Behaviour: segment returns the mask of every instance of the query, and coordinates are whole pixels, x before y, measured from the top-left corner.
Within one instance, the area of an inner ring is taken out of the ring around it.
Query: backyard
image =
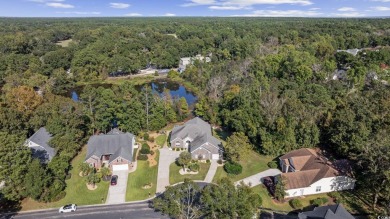
[[[248,154],[247,158],[243,159],[239,162],[242,166],[243,167],[242,172],[241,174],[237,175],[231,175],[227,174],[223,168],[224,167],[218,167],[217,171],[213,179],[213,182],[217,182],[221,179],[225,177],[228,177],[234,182],[255,174],[268,169],[267,163],[271,161],[272,159],[271,157],[267,157],[259,154],[258,153],[253,151],[252,153]]]
[[[102,181],[97,184],[97,189],[92,191],[87,189],[85,177],[79,177],[79,166],[84,160],[86,155],[86,151],[87,147],[84,147],[80,153],[75,157],[71,163],[72,167],[71,174],[71,178],[68,180],[66,180],[66,190],[65,188],[66,196],[57,202],[45,203],[38,202],[32,199],[26,199],[22,201],[22,211],[28,210],[58,207],[62,206],[66,204],[73,203],[79,205],[102,204],[102,198],[104,203],[107,196],[109,186],[109,182]]]
[[[179,170],[182,169],[182,166],[178,166],[175,162],[170,165],[169,179],[170,185],[175,184],[179,182],[183,182],[185,178],[187,178],[193,180],[204,180],[209,169],[210,165],[210,163],[200,163],[199,161],[199,168],[200,166],[199,173],[197,174],[193,174],[195,175],[190,174],[182,175],[179,173]]]
[[[138,160],[137,163],[137,170],[134,172],[129,174],[127,185],[126,196],[126,201],[131,201],[148,199],[150,193],[152,197],[155,194],[157,181],[158,165],[153,165],[155,166],[150,167],[148,161]],[[159,156],[159,152],[160,151],[156,150],[157,155],[155,159],[156,159],[158,163]],[[150,188],[143,188],[144,186],[148,186],[149,183]]]

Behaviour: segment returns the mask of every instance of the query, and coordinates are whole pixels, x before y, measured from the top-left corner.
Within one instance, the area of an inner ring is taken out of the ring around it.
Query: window
[[[180,146],[180,142],[178,140],[175,144],[176,146]]]
[[[320,192],[321,190],[321,186],[317,186],[316,188],[316,192]]]

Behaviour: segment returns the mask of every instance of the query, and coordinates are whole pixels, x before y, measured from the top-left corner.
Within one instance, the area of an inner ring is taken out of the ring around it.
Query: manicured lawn
[[[160,135],[155,139],[156,144],[160,146],[163,146],[165,144],[167,136],[164,134]]]
[[[64,198],[56,202],[48,203],[40,203],[31,199],[26,199],[22,201],[22,210],[28,210],[45,208],[58,207],[66,204],[73,203],[79,205],[102,204],[102,198],[104,203],[107,196],[109,186],[109,182],[100,181],[97,185],[97,189],[92,191],[87,189],[85,177],[79,177],[79,164],[83,162],[85,158],[86,154],[86,147],[84,147],[82,151],[74,158],[71,164],[72,165],[71,176],[70,180],[66,180],[66,190],[65,188],[66,195]]]
[[[177,165],[175,162],[170,165],[170,172],[169,181],[171,185],[179,182],[183,182],[185,178],[187,178],[193,180],[204,180],[206,176],[210,166],[210,163],[201,163],[199,162],[200,169],[198,174],[194,175],[189,174],[187,175],[181,175],[179,172],[179,171],[182,167]]]
[[[292,211],[294,210],[286,200],[284,203],[275,202],[268,194],[268,192],[264,185],[259,185],[252,188],[253,191],[261,196],[262,200],[262,207],[272,209],[278,211],[282,211],[287,212]],[[323,194],[322,194],[306,196],[303,198],[298,198],[301,202],[303,206],[303,208],[310,206],[310,201],[317,198],[321,198],[324,197],[329,199],[328,203],[324,205],[334,204],[331,198],[325,193]]]
[[[149,197],[149,193],[153,196],[156,191],[157,177],[158,169],[158,165],[150,167],[148,161],[139,160],[137,164],[137,170],[134,172],[129,174],[126,193],[126,201],[130,201],[141,200],[147,199]],[[142,189],[143,186],[152,182],[152,187],[148,189]],[[159,154],[159,150],[156,151],[157,155],[156,159],[158,163]]]
[[[218,167],[217,171],[213,179],[213,182],[217,182],[221,179],[225,177],[228,177],[234,182],[242,179],[268,169],[267,163],[271,161],[272,159],[271,157],[267,157],[259,154],[258,153],[253,151],[253,152],[249,154],[247,158],[243,159],[239,162],[242,165],[243,169],[242,173],[238,175],[230,175],[225,172],[223,168],[224,167]]]

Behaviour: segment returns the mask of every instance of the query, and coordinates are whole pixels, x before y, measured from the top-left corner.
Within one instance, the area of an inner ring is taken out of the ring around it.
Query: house
[[[350,54],[354,56],[356,56],[358,53],[359,52],[363,50],[359,49],[355,48],[355,49],[340,50],[337,50],[337,52],[345,52]]]
[[[25,146],[29,147],[32,151],[32,155],[34,158],[38,158],[42,163],[47,163],[51,161],[52,159],[56,154],[56,150],[53,148],[49,146],[49,142],[52,138],[52,135],[47,131],[45,127],[41,127],[38,131],[33,134],[30,138],[25,141]]]
[[[112,170],[129,170],[129,165],[131,165],[133,161],[133,148],[135,144],[135,136],[129,132],[124,133],[117,129],[114,129],[106,134],[95,135],[90,137],[87,144],[87,153],[85,161],[86,163],[90,164],[90,166],[95,168],[108,167]]]
[[[292,151],[284,155],[279,158],[282,173],[281,175],[285,182],[286,197],[294,197],[342,190],[353,189],[355,184],[355,180],[349,176],[350,169],[347,161],[343,160],[331,162],[321,154],[319,150],[305,148]]]
[[[180,73],[184,72],[186,68],[186,66],[192,64],[197,60],[208,63],[209,62],[211,62],[211,58],[209,57],[205,57],[199,54],[194,57],[185,57],[180,59],[179,65],[179,69],[178,69]]]
[[[344,208],[342,204],[334,204],[336,205],[323,206],[314,208],[314,210],[312,211],[302,212],[298,214],[298,219],[354,219],[354,217]]]
[[[223,150],[221,141],[212,136],[211,126],[209,124],[198,117],[188,120],[184,125],[174,127],[171,133],[170,142],[172,148],[178,148],[187,149],[191,154],[193,159],[201,159],[216,160],[220,159]]]

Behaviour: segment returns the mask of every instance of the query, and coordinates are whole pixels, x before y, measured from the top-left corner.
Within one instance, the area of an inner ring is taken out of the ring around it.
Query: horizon
[[[8,1],[2,0],[3,2],[0,11],[0,17],[11,18],[63,18],[74,17],[78,18],[87,17],[267,17],[278,17],[276,18],[289,17],[330,18],[367,18],[390,17],[390,0],[330,0],[326,1],[320,0],[163,0],[150,0],[146,1],[138,0],[102,0],[98,1],[90,0],[20,0]]]

